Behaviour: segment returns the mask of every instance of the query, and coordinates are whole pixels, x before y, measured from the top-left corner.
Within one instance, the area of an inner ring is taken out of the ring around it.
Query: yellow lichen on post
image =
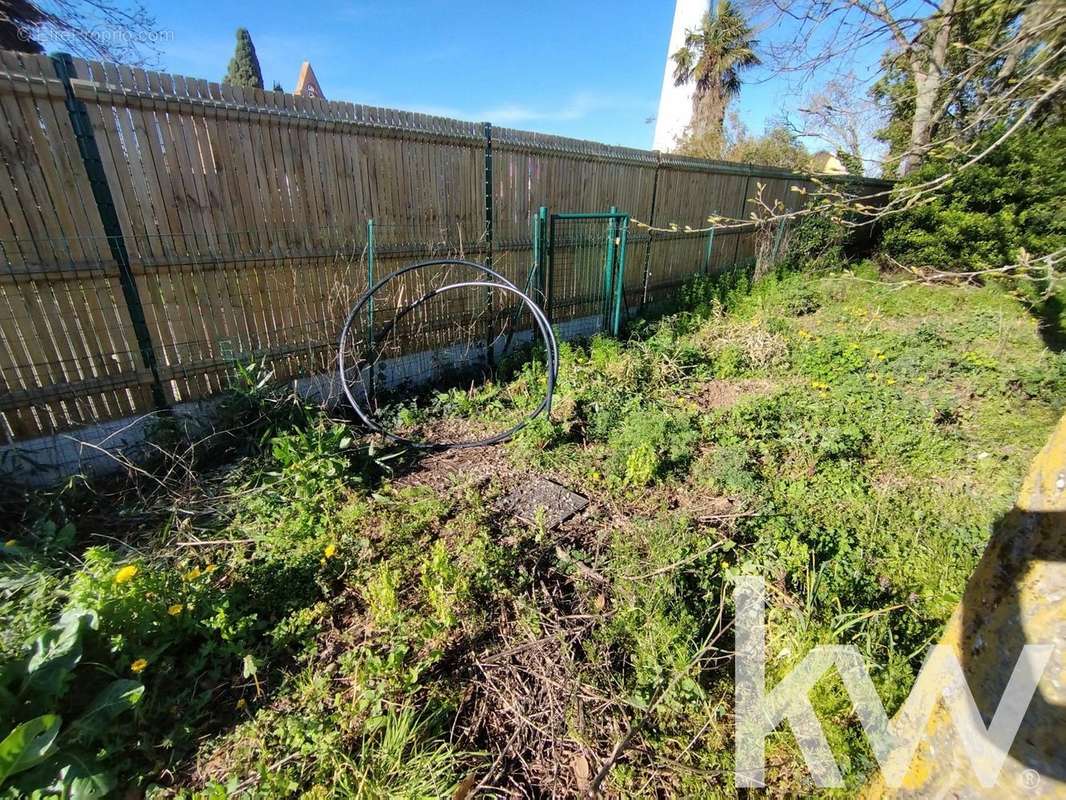
[[[898,789],[889,786],[879,773],[863,793],[868,798],[910,798],[951,796],[1011,798],[1066,797],[1066,555],[1066,420],[1064,416],[1042,450],[1033,461],[1015,507],[1001,518],[959,604],[946,627],[939,644],[949,647],[958,659],[985,726],[990,723],[1025,644],[1053,645],[1052,651],[994,786],[981,785],[947,707],[939,699],[924,729],[923,737]],[[941,677],[922,672],[913,691],[936,689],[922,684]]]

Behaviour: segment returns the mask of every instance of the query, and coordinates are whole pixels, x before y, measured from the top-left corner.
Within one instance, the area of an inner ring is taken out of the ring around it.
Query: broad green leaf
[[[76,729],[80,735],[91,735],[122,713],[132,708],[140,701],[144,693],[144,685],[137,681],[128,679],[119,679],[112,682],[99,693],[79,719],[73,723],[72,729]]]
[[[42,715],[16,726],[0,743],[0,784],[10,776],[35,766],[50,755],[61,726],[61,718],[57,715]]]
[[[64,754],[64,758],[69,758],[69,763],[60,770],[60,780],[65,796],[71,800],[93,800],[107,796],[116,786],[115,778],[106,771],[92,758],[78,753]]]
[[[34,642],[31,654],[26,666],[26,675],[21,694],[31,693],[41,700],[55,699],[62,693],[67,679],[73,669],[80,661],[82,654],[81,639],[84,629],[98,627],[96,612],[77,610],[64,614],[57,625],[49,629]]]
[[[117,781],[92,755],[83,751],[65,747],[31,771],[18,776],[8,787],[22,793],[18,796],[58,796],[68,800],[93,800],[107,796],[117,787]]]

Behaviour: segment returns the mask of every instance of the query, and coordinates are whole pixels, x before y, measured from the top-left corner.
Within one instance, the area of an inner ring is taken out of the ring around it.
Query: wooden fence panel
[[[0,438],[9,442],[149,410],[151,376],[141,358],[129,316],[122,299],[118,267],[111,254],[66,105],[66,93],[49,57],[0,52],[0,155],[0,254],[3,258],[0,289]]]
[[[720,271],[755,255],[751,230],[719,230],[708,257],[707,234],[684,231],[705,228],[710,214],[746,219],[760,184],[765,202],[793,209],[808,200],[791,186],[813,186],[807,178],[771,168],[704,161],[504,128],[492,128],[490,196],[486,197],[486,141],[484,124],[229,86],[121,65],[74,59],[70,91],[77,102],[69,108],[66,86],[47,57],[0,52],[0,434],[8,443],[152,410],[153,375],[140,349],[115,253],[126,252],[144,323],[168,403],[208,398],[227,386],[235,360],[261,359],[281,378],[299,378],[332,370],[340,321],[367,284],[367,219],[375,220],[376,278],[421,258],[455,256],[486,260],[521,287],[531,267],[531,220],[542,204],[555,212],[618,210],[631,215],[624,286],[627,311],[666,297],[698,270]],[[572,242],[562,236],[556,250],[555,311],[560,322],[597,313],[601,276],[598,224],[573,226]],[[402,345],[410,350],[447,346],[450,323],[473,312],[441,299],[414,311],[423,340]],[[431,277],[412,275],[384,291],[376,306],[382,316],[426,290]],[[88,168],[70,115],[83,106],[100,161]],[[111,200],[121,235],[109,241],[93,188]],[[650,232],[636,223],[678,227],[673,233]],[[491,250],[485,205],[493,211]],[[873,190],[889,184],[865,181]]]
[[[476,125],[446,119],[227,86],[93,62],[78,62],[74,92],[89,108],[110,175],[125,200],[121,219],[169,399],[174,403],[208,396],[224,388],[233,359],[256,354],[268,360],[279,378],[304,376],[329,368],[335,336],[347,307],[365,287],[366,219],[375,218],[385,272],[392,254],[413,255],[437,246],[449,250],[482,237],[479,187],[483,143]]]

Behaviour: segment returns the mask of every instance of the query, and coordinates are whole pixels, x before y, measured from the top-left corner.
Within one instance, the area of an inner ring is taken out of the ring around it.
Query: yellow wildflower
[[[117,584],[123,584],[128,582],[134,578],[139,572],[139,568],[135,565],[130,564],[121,568],[115,573],[114,582]]]
[[[188,581],[192,581],[200,577],[201,573],[200,567],[196,566],[186,572],[183,576],[183,580]]]
[[[139,658],[131,663],[130,668],[131,672],[138,674],[144,671],[148,665],[148,661],[143,658]]]
[[[184,605],[180,603],[176,603],[168,607],[167,611],[169,615],[174,616],[181,614],[184,609]]]
[[[204,569],[204,573],[209,574],[213,573],[218,567],[214,564],[208,564]]]
[[[889,378],[885,381],[886,385],[893,385],[897,382],[895,378]]]
[[[337,548],[335,544],[331,543],[325,547],[323,552],[326,559],[331,558],[335,556]]]

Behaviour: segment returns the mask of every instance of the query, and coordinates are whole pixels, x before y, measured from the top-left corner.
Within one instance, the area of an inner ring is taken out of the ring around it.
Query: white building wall
[[[674,86],[674,66],[671,55],[683,46],[686,30],[696,28],[702,20],[703,15],[710,10],[711,0],[676,0],[675,12],[671,34],[666,54],[663,80],[652,148],[663,151],[672,150],[678,137],[683,133],[691,118],[693,85]]]

